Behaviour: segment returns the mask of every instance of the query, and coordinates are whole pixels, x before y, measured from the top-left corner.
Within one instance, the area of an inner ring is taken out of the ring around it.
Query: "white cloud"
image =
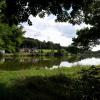
[[[95,46],[92,50],[92,51],[96,51],[100,50],[100,45]]]
[[[41,41],[45,40],[46,41],[51,41],[55,43],[59,43],[63,46],[67,46],[71,44],[72,42],[72,38],[76,36],[75,34],[78,28],[79,29],[87,26],[84,24],[84,23],[80,25],[76,25],[74,26],[68,23],[64,23],[64,22],[57,23],[54,21],[56,18],[55,16],[51,15],[48,17],[47,16],[43,18],[35,17],[30,16],[30,20],[31,20],[33,24],[34,25],[30,26],[26,23],[22,23],[22,26],[23,24],[25,31],[26,29],[25,37],[29,37],[41,40]]]

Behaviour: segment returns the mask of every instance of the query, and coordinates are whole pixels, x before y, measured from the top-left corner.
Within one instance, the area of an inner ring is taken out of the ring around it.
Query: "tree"
[[[31,23],[30,19],[29,21],[29,16],[32,15],[34,16],[39,15],[40,17],[44,17],[46,13],[47,15],[52,14],[56,16],[57,16],[56,22],[57,21],[67,21],[73,24],[80,24],[82,22],[86,22],[84,23],[89,24],[93,26],[91,29],[89,29],[87,33],[90,33],[91,31],[91,36],[94,34],[97,33],[94,38],[91,37],[90,40],[86,37],[87,38],[85,42],[80,44],[84,44],[83,46],[86,46],[86,42],[88,44],[90,45],[87,45],[86,49],[90,47],[91,43],[93,46],[93,44],[98,43],[98,39],[99,37],[97,31],[99,30],[100,22],[100,13],[99,15],[100,10],[99,5],[100,7],[100,2],[97,0],[65,0],[6,0],[6,10],[4,10],[4,15],[8,18],[3,20],[10,25],[15,24],[17,24],[16,25],[21,22],[27,21],[30,25]],[[74,38],[73,41],[77,41],[77,39]],[[78,43],[77,45],[77,47],[80,43],[76,42]],[[71,8],[71,11],[67,11],[70,10]],[[84,32],[82,31],[81,31],[82,33]],[[81,40],[82,39],[78,39],[79,40]],[[86,36],[86,33],[85,35]]]
[[[0,49],[3,49],[7,52],[14,52],[18,51],[19,48],[23,40],[23,33],[24,35],[25,31],[24,32],[22,26],[18,26],[13,24],[11,27],[7,24],[9,23],[4,23],[6,19],[7,19],[5,15],[6,7],[7,7],[6,4],[5,0],[0,0]]]
[[[80,0],[82,1],[78,0],[6,0],[6,5],[7,5],[5,13],[5,15],[8,19],[6,20],[10,25],[14,23],[17,24],[20,22],[28,21],[29,24],[31,24],[29,19],[28,19],[30,15],[36,16],[37,14],[41,17],[44,17],[45,15],[45,13],[49,15],[49,14],[53,14],[53,15],[57,16],[56,22],[57,21],[68,21],[74,24],[77,23],[81,23],[79,22],[83,21],[85,14],[86,11],[88,11],[88,8],[90,4],[94,1],[96,0]],[[71,7],[72,9],[72,10],[69,14],[68,9],[69,11]],[[81,11],[83,11],[83,15],[82,13]]]
[[[0,24],[0,49],[3,49],[7,51],[5,52],[14,52],[18,51],[19,48],[23,40],[23,37],[24,31],[22,31],[22,27],[18,27],[13,25],[12,27],[8,27],[10,26],[6,24]]]
[[[20,47],[23,48],[33,48],[44,49],[48,49],[52,50],[50,49],[54,50],[54,49],[58,50],[62,48],[64,48],[59,45],[61,44],[58,44],[56,42],[56,44],[52,42],[48,41],[49,42],[43,41],[43,42],[36,39],[30,38],[24,38],[24,39]]]
[[[82,29],[77,32],[77,38],[73,38],[73,45],[79,47],[81,47],[85,49],[92,49],[90,48],[96,45],[99,45],[100,43],[100,1],[98,1],[94,2],[89,8],[89,11],[86,12],[87,17],[86,15],[85,20],[85,22],[91,25],[91,27],[90,28],[86,28]]]
[[[56,22],[57,21],[67,21],[73,24],[80,24],[82,22],[86,22],[84,23],[89,24],[92,26],[89,30],[88,28],[84,29],[81,30],[77,32],[78,37],[73,39],[74,43],[73,44],[78,47],[83,47],[85,49],[89,49],[91,45],[93,46],[99,43],[100,33],[100,27],[99,29],[100,23],[100,1],[98,0],[64,0],[6,0],[6,8],[5,15],[8,19],[5,21],[8,22],[11,26],[13,23],[18,24],[20,22],[22,22],[27,21],[30,25],[31,23],[29,19],[29,16],[32,15],[34,16],[39,15],[40,17],[44,17],[46,13],[47,15],[52,14],[56,16],[57,16]],[[67,11],[70,10],[71,8],[71,11]],[[84,33],[85,32],[87,33]]]

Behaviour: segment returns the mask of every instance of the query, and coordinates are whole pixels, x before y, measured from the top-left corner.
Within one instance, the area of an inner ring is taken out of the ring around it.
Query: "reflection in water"
[[[92,57],[92,58],[83,59],[83,60],[77,62],[77,64],[82,65],[100,65],[100,58],[96,58]]]
[[[0,59],[0,70],[13,70],[11,71],[15,70],[28,69],[33,68],[40,69],[38,68],[52,69],[60,67],[69,67],[79,65],[100,65],[100,58],[89,58],[82,60],[73,62],[68,61],[67,57],[33,57],[35,58],[31,57],[17,58],[9,57],[11,58],[4,58]]]
[[[5,62],[5,58],[0,58],[0,63],[4,63]]]
[[[49,69],[53,69],[61,67],[68,67],[80,65],[100,65],[100,58],[95,58],[94,57],[85,59],[75,62],[71,63],[67,61],[62,61],[58,67],[57,66],[53,66],[52,68]]]
[[[70,67],[74,64],[66,61],[64,61],[60,63],[60,66],[65,67],[67,64],[67,67]]]
[[[66,61],[65,62],[61,62],[60,66],[65,66],[69,67],[77,65],[100,65],[100,58],[96,58],[92,57],[93,58],[87,58],[73,63],[70,63]]]
[[[59,66],[61,62],[61,58],[56,58],[52,57],[54,58],[50,57],[38,57],[34,58],[30,57],[19,58],[15,58],[9,57],[11,58],[3,58],[4,60],[5,61],[1,63],[0,61],[0,70],[13,70],[11,71],[15,70],[28,69],[32,68],[36,68],[36,69],[48,67],[49,68],[53,66],[53,65],[58,66]]]

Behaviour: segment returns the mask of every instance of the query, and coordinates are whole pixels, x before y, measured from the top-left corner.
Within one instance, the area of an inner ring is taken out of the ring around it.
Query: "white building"
[[[0,50],[0,54],[5,54],[5,50]]]

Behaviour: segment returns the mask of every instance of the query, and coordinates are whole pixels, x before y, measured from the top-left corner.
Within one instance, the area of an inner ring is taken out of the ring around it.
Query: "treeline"
[[[60,46],[60,44],[54,43],[50,41],[46,42],[47,41],[43,41],[43,42],[37,39],[29,38],[24,38],[24,39],[20,47],[21,48],[30,48],[43,49],[54,49],[59,50],[64,47]]]

